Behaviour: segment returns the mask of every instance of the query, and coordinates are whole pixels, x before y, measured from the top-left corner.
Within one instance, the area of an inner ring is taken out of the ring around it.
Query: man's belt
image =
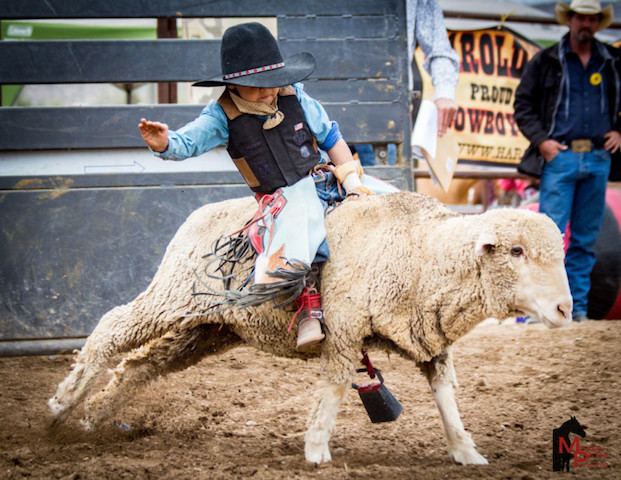
[[[574,139],[568,143],[571,149],[575,153],[588,153],[593,150],[604,149],[604,142],[599,140],[585,139]]]

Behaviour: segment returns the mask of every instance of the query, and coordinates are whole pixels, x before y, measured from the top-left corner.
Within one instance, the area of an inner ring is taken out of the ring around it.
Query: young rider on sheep
[[[336,122],[331,121],[320,103],[308,96],[299,82],[314,72],[315,59],[311,53],[303,52],[283,60],[276,40],[265,27],[256,22],[230,27],[223,35],[221,50],[222,73],[193,85],[206,87],[227,86],[219,101],[207,105],[198,118],[176,131],[168,131],[167,125],[142,119],[139,128],[146,143],[155,154],[163,159],[180,160],[199,155],[223,144],[250,188],[256,193],[258,211],[240,235],[214,247],[212,254],[222,267],[225,290],[216,293],[221,297],[210,306],[251,306],[289,294],[286,303],[295,299],[298,323],[297,349],[304,350],[323,340],[321,300],[319,289],[319,265],[330,256],[325,237],[324,216],[330,206],[350,195],[396,192],[395,187],[363,174],[361,165],[352,158],[351,151],[343,139]],[[258,255],[248,276],[231,289],[232,263],[250,242]]]

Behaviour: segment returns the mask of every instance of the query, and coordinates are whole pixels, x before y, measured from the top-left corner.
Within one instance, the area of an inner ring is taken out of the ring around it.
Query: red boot
[[[302,351],[306,350],[322,341],[326,337],[322,331],[323,312],[321,308],[321,295],[318,293],[310,293],[309,289],[305,288],[301,294],[295,300],[298,310],[292,321],[292,325],[297,315],[298,320],[297,327],[298,327],[297,350]]]

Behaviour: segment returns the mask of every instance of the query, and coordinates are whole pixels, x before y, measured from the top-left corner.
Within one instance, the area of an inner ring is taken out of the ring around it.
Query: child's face
[[[260,88],[256,87],[234,86],[227,87],[232,90],[236,89],[240,97],[247,101],[254,102],[264,103],[265,104],[270,105],[276,97],[279,90],[279,88]]]

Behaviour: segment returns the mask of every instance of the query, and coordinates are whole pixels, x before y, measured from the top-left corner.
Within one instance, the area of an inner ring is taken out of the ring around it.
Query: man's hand
[[[548,162],[555,158],[559,151],[563,151],[568,149],[568,145],[564,145],[557,141],[553,139],[549,139],[542,142],[538,147],[539,151],[544,158],[546,162]]]
[[[604,148],[611,153],[615,153],[619,148],[621,144],[621,133],[614,130],[612,130],[605,134],[604,135],[605,142],[604,144]]]
[[[138,127],[144,140],[153,151],[160,153],[164,152],[168,146],[168,125],[158,122],[152,122],[142,118]]]
[[[452,100],[447,98],[439,98],[435,100],[438,113],[438,135],[441,137],[445,135],[453,120],[457,111],[457,107],[456,103]]]

